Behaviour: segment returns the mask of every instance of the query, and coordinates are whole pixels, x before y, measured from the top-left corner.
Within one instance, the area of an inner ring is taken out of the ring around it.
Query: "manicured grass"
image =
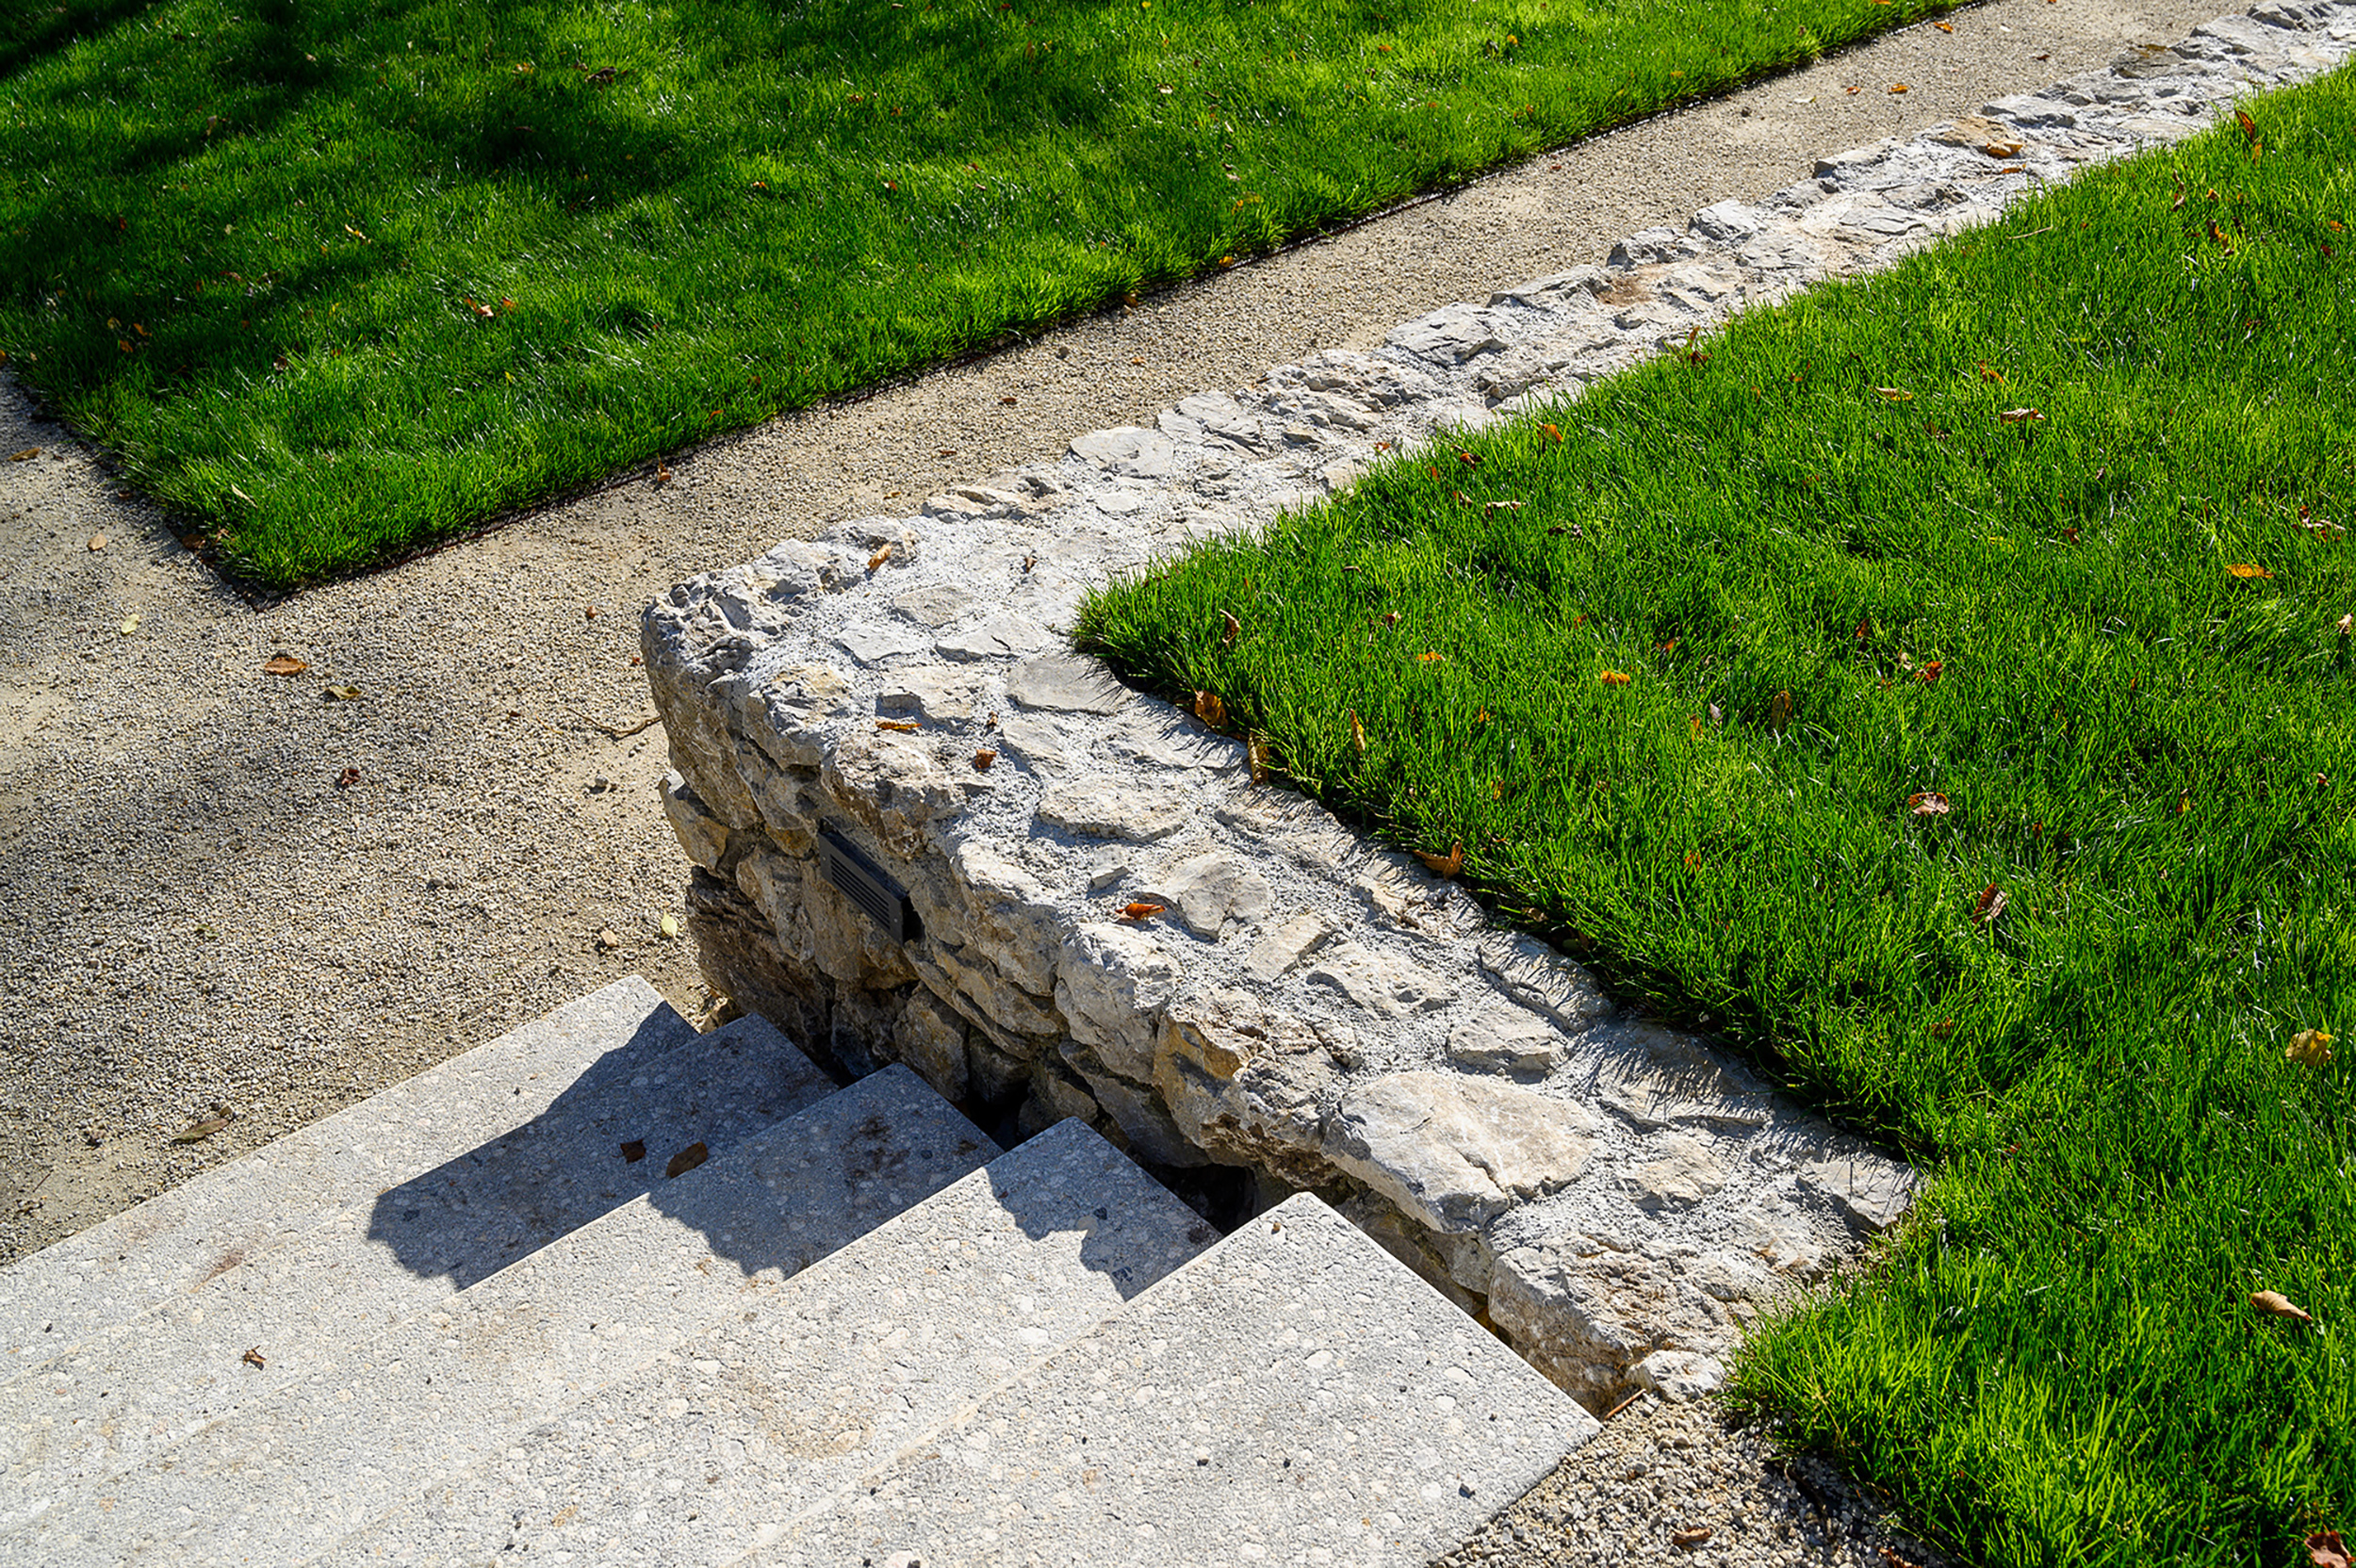
[[[1870,1272],[1754,1344],[1740,1386],[1896,1495],[1903,1515],[1984,1562],[2292,1562],[2306,1531],[2347,1524],[2356,1493],[2356,1152],[2348,1055],[2320,1068],[2285,1059],[2299,1033],[2356,1021],[2356,688],[2348,631],[2356,581],[2356,78],[2348,74],[2251,105],[2263,155],[2235,128],[2098,173],[1881,275],[1737,320],[1693,363],[1669,356],[1595,386],[1575,405],[1381,466],[1349,497],[1105,591],[1085,609],[1081,637],[1132,678],[1179,696],[1207,690],[1311,792],[1420,850],[1465,849],[1465,874],[1511,916],[1555,937],[1674,1020],[1723,1029],[1817,1102],[1930,1163],[1937,1182]],[[2251,1306],[2265,1289],[2312,1311],[2312,1327]]]
[[[125,460],[134,479],[213,536],[227,566],[274,589],[368,565],[638,461],[1273,246],[1284,239],[1941,8],[1928,0],[960,0],[467,5],[458,0],[73,0],[0,18],[0,342],[16,372]]]

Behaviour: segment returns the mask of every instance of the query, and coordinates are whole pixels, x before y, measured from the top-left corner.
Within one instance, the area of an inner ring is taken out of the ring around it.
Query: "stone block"
[[[1386,1074],[1352,1087],[1341,1097],[1326,1128],[1325,1150],[1333,1162],[1436,1232],[1477,1231],[1519,1200],[1555,1191],[1578,1179],[1598,1148],[1604,1124],[1596,1114],[1581,1104],[1492,1079],[1423,1071]]]
[[[1096,1051],[1112,1070],[1142,1083],[1153,1077],[1155,1037],[1162,1007],[1174,995],[1183,976],[1182,967],[1145,927],[1106,922],[1088,922],[1072,928],[1059,944],[1055,988],[1055,1005],[1073,1039]]]
[[[1215,1160],[1267,1170],[1297,1187],[1321,1186],[1338,1174],[1323,1149],[1325,1114],[1342,1088],[1343,1075],[1313,1025],[1260,1004],[1245,992],[1223,989],[1172,1003],[1166,1012],[1155,1052],[1153,1080],[1179,1130]]]

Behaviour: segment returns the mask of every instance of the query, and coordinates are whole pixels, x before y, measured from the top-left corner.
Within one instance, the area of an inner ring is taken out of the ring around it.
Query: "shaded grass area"
[[[1740,1387],[1895,1495],[1910,1522],[1988,1562],[2293,1562],[2304,1533],[2348,1521],[2356,1391],[2356,1190],[2349,1068],[2285,1056],[2356,1016],[2356,75],[2254,102],[2253,123],[2101,172],[1880,275],[1736,319],[1695,363],[1671,355],[1593,386],[1580,401],[1378,467],[1348,497],[1113,586],[1085,607],[1080,637],[1130,678],[1178,696],[1208,691],[1308,790],[1413,848],[1464,851],[1465,873],[1512,917],[1550,935],[1677,1021],[1723,1029],[1819,1105],[1931,1163],[1937,1181],[1869,1272],[1753,1340]],[[2312,1326],[2252,1306],[2266,1289],[2312,1311]]]
[[[121,454],[135,479],[212,537],[228,568],[275,589],[357,568],[666,450],[1207,270],[1492,166],[1940,8],[1929,0],[962,0],[465,5],[458,0],[74,0],[0,17],[0,351],[70,419]]]

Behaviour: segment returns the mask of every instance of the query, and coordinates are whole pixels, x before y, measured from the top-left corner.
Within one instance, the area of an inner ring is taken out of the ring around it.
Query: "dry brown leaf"
[[[350,702],[360,700],[361,693],[357,687],[350,685],[331,685],[322,689],[322,700]]]
[[[1942,32],[1951,34],[1955,31],[1952,24],[1943,21],[1934,22],[1934,26]]]
[[[262,666],[264,673],[282,677],[298,675],[309,669],[307,662],[287,653],[282,652],[267,660]]]
[[[258,1369],[267,1369],[267,1363],[257,1346],[249,1348],[239,1359],[245,1364],[250,1364]]]
[[[1993,368],[1985,361],[1976,362],[1979,374],[1983,381],[2000,384],[2005,380],[2001,372]]]
[[[1416,656],[1418,662],[1445,662],[1447,655],[1435,651],[1426,650]]]
[[[228,1126],[232,1119],[226,1115],[221,1115],[199,1121],[172,1135],[170,1141],[175,1144],[184,1144],[203,1141]]]
[[[1779,735],[1787,728],[1793,712],[1793,700],[1788,690],[1776,692],[1769,706],[1768,724],[1772,731]]]
[[[2011,142],[2000,142],[1992,141],[1984,145],[1982,150],[1988,155],[2000,161],[2007,160],[2018,155],[2021,150],[2022,144],[2017,141]]]
[[[41,449],[37,448],[24,449],[11,454],[9,460],[13,462],[25,462],[33,460],[39,457]]]
[[[633,1139],[621,1143],[620,1152],[626,1163],[635,1164],[645,1160],[646,1150],[644,1141],[639,1139]]]
[[[2021,407],[1999,412],[1998,416],[2002,422],[2014,423],[2043,422],[2044,416],[2041,412],[2032,407]]]
[[[2338,1531],[2320,1531],[2306,1537],[2303,1544],[2309,1557],[2310,1568],[2356,1568],[2355,1564]]]
[[[659,464],[654,479],[654,482],[659,485],[669,482],[673,477],[673,472],[666,466]]]
[[[1350,710],[1348,715],[1350,734],[1353,747],[1357,754],[1362,757],[1366,755],[1367,747],[1366,736],[1362,722],[1354,710]]]
[[[876,729],[903,733],[914,733],[920,730],[920,724],[911,721],[877,720]]]
[[[2356,633],[2356,613],[2348,613],[2343,615],[2336,624],[2336,629],[2339,635],[2345,638]]]
[[[1943,672],[1943,662],[1932,661],[1923,664],[1915,672],[1917,678],[1925,684],[1937,684]]]
[[[1992,882],[1984,889],[1973,903],[1971,918],[1975,925],[1991,926],[2002,916],[2008,905],[2008,896]]]
[[[610,952],[618,949],[622,943],[622,939],[610,928],[602,928],[597,935],[596,945],[601,950]]]
[[[335,780],[335,787],[340,790],[350,788],[361,781],[361,771],[355,766],[346,766]]]
[[[2270,1289],[2251,1293],[2250,1299],[2252,1306],[2268,1315],[2288,1317],[2302,1322],[2313,1322],[2312,1315],[2281,1294]]]
[[[1946,1019],[1931,1026],[1929,1032],[1934,1038],[1945,1040],[1952,1036],[1955,1028],[1955,1020]]]
[[[1252,735],[1247,742],[1247,759],[1252,783],[1259,784],[1268,782],[1277,773],[1266,738]]]
[[[1894,95],[1906,93],[1910,90],[1909,86],[1904,83],[1895,83],[1890,85],[1887,90],[1890,94]]]
[[[2231,564],[2226,568],[2229,574],[2237,579],[2248,580],[2271,579],[2273,575],[2268,569],[2255,564]]]
[[[1924,792],[1911,794],[1906,802],[1911,815],[1925,817],[1950,814],[1951,805],[1947,796],[1938,792]]]
[[[1207,726],[1215,729],[1223,728],[1227,722],[1226,710],[1220,698],[1215,694],[1205,691],[1198,691],[1195,694],[1193,709],[1195,716]]]
[[[1712,1536],[1712,1529],[1707,1527],[1696,1527],[1673,1532],[1670,1538],[1672,1544],[1681,1549],[1692,1550],[1705,1544]]]
[[[1462,872],[1464,858],[1463,845],[1460,841],[1453,844],[1449,853],[1444,856],[1418,851],[1415,852],[1417,859],[1431,872],[1442,877],[1454,877]]]
[[[2297,1032],[2288,1044],[2284,1054],[2287,1060],[2304,1066],[2318,1067],[2329,1062],[2332,1056],[2331,1047],[2334,1037],[2330,1032],[2312,1028]]]
[[[1628,674],[1615,670],[1607,669],[1599,673],[1598,678],[1600,682],[1609,686],[1624,686],[1631,682],[1632,678]]]
[[[1878,386],[1873,389],[1888,401],[1907,401],[1914,400],[1914,395],[1911,391],[1892,386]]]
[[[1232,646],[1240,633],[1240,623],[1232,613],[1222,610],[1221,613],[1224,627],[1221,642],[1222,647]]]
[[[883,565],[892,555],[895,547],[892,543],[887,542],[873,553],[866,563],[866,571],[871,574]]]
[[[990,771],[997,759],[997,752],[988,749],[977,749],[973,758],[973,765],[976,771]]]
[[[1147,920],[1165,911],[1165,906],[1139,901],[1129,903],[1121,912],[1121,918],[1135,922]]]
[[[710,1158],[710,1152],[704,1141],[698,1140],[685,1147],[672,1157],[665,1168],[666,1178],[674,1179],[701,1166]]]

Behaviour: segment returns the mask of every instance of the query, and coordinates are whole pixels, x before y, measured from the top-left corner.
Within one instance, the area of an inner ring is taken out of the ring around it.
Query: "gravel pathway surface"
[[[1403,318],[1602,256],[1618,237],[1729,197],[1753,199],[1807,175],[1815,156],[1915,130],[2184,33],[2218,11],[2216,0],[1991,0],[1752,88],[1566,150],[1335,236],[856,401],[810,411],[674,458],[669,484],[636,473],[450,549],[256,611],[221,587],[95,454],[0,378],[0,453],[39,452],[0,466],[0,1260],[19,1256],[633,970],[692,1015],[708,1004],[686,944],[661,935],[686,869],[655,797],[666,753],[635,660],[638,608],[674,581],[838,520],[1026,462],[1054,461],[1081,431],[1150,418],[1193,390],[1244,384],[1320,347],[1370,347]],[[1706,1407],[1631,1410],[1459,1560],[1513,1563],[1666,1550],[1667,1504],[1647,1523],[1623,1511],[1655,1490],[1757,1500],[1758,1520],[1697,1549],[1731,1560],[1857,1560],[1872,1537],[1843,1525],[1834,1544],[1751,1433],[1727,1434]],[[1645,1477],[1619,1480],[1638,1442],[1655,1444]],[[225,1129],[187,1144],[175,1133],[224,1114]],[[282,652],[308,666],[292,676],[264,670]]]

